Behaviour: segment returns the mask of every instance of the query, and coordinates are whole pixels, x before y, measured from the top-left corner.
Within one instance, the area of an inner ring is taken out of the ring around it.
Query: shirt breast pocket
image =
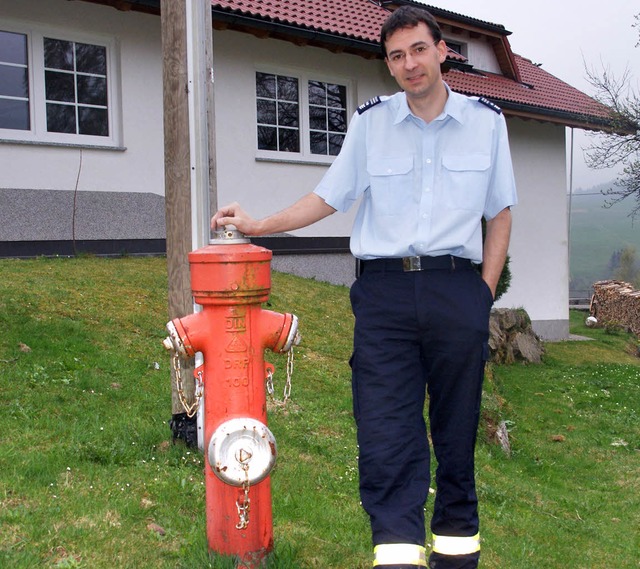
[[[412,192],[413,156],[405,156],[401,157],[369,157],[367,169],[369,175],[372,206],[377,215],[396,215],[400,213],[410,205]]]
[[[446,204],[453,209],[459,209],[483,212],[488,188],[490,169],[490,155],[480,154],[468,154],[466,155],[443,155],[442,162],[443,189]]]

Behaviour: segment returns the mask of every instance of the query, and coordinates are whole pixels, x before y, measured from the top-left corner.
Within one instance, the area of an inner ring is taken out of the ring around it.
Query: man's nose
[[[416,61],[412,55],[410,54],[406,54],[404,63],[406,69],[412,69],[416,67]]]

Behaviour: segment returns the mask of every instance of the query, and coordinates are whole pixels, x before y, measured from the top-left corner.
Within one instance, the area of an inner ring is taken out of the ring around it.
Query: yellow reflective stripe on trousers
[[[379,544],[374,549],[374,561],[373,566],[396,565],[402,564],[407,565],[413,565],[423,567],[427,567],[426,556],[426,551],[425,547],[413,544]]]
[[[474,553],[480,550],[480,536],[478,532],[475,536],[465,537],[441,536],[433,534],[433,552],[445,555],[462,555]]]

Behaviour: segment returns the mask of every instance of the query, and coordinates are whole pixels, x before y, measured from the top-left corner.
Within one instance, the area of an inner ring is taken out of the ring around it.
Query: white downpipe
[[[209,188],[210,184],[209,171],[209,160],[210,152],[209,145],[207,83],[206,26],[211,25],[210,0],[186,0],[186,27],[189,127],[190,153],[191,219],[192,251],[207,245],[209,238],[210,211]],[[196,418],[198,441],[198,448],[204,452],[204,397],[201,398]],[[203,364],[203,353],[197,352],[195,360],[196,367]],[[200,312],[203,308],[194,302],[194,313]]]
[[[568,216],[567,224],[568,222],[568,260],[570,265],[571,245],[571,227],[572,207],[573,185],[574,156],[574,128],[570,127],[570,154],[569,177],[569,193]]]
[[[207,10],[211,9],[209,0],[186,0],[186,21],[189,121],[191,193],[192,247],[194,250],[207,244],[209,236],[209,216],[210,212],[209,197],[209,157],[207,99],[207,70],[205,44],[206,38],[206,23],[211,21],[207,16]]]

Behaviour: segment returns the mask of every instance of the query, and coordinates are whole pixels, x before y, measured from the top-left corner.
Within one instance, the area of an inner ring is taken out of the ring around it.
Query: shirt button
[[[428,164],[431,164],[432,162],[432,160],[430,159],[426,159],[426,163]]]
[[[422,216],[423,219],[427,219],[428,215],[429,214],[423,213]]]
[[[426,187],[424,190],[425,192],[429,192],[431,191],[430,187]]]
[[[387,169],[387,173],[390,174],[394,171],[391,169]]]

